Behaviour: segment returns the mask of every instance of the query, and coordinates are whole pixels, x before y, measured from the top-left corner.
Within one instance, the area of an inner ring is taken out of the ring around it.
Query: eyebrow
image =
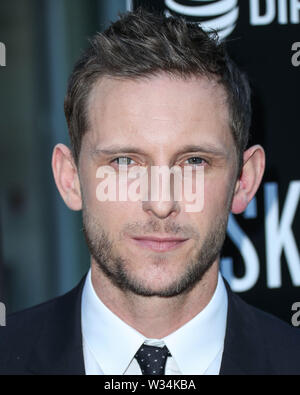
[[[189,144],[191,145],[185,145],[173,155],[175,156],[190,152],[201,152],[214,155],[220,157],[225,157],[229,155],[223,147],[215,146],[210,144],[202,145],[195,145]],[[132,153],[144,155],[149,155],[143,150],[133,146],[114,145],[106,148],[101,149],[97,148],[91,148],[91,154],[96,156],[101,155],[112,155],[120,153]]]

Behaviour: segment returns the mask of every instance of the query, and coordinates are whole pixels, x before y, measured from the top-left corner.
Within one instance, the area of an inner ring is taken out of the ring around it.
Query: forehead
[[[209,80],[205,77],[195,77],[187,79],[176,78],[165,75],[159,75],[141,79],[129,79],[103,78],[95,85],[90,95],[88,103],[89,130],[86,134],[88,143],[94,147],[102,146],[106,144],[135,143],[151,148],[171,148],[181,144],[200,144],[204,139],[206,144],[233,145],[233,141],[229,125],[229,112],[224,88],[214,80]]]

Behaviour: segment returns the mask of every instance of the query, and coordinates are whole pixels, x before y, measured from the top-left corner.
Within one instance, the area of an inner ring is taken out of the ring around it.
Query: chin
[[[141,276],[133,278],[133,282],[130,283],[135,285],[132,288],[133,292],[135,289],[135,293],[146,296],[173,296],[179,293],[175,290],[177,290],[177,284],[180,283],[181,276],[174,273],[165,273],[163,274],[158,272],[154,275],[153,270],[151,273],[145,274]]]

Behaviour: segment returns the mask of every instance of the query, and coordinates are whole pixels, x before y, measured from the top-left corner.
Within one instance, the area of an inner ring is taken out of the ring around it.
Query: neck
[[[92,283],[98,297],[111,311],[129,325],[148,338],[152,338],[159,339],[165,337],[181,327],[204,309],[210,301],[216,289],[218,278],[218,261],[216,261],[197,284],[189,292],[169,298],[153,297],[143,297],[120,289],[111,283],[111,282],[96,265],[92,257],[91,266]]]

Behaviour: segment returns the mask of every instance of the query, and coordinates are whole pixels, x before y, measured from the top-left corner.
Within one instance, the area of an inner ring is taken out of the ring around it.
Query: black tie
[[[135,357],[139,364],[143,375],[163,375],[164,373],[167,357],[171,355],[167,347],[165,345],[163,348],[159,347],[151,346],[143,344],[137,352]]]

